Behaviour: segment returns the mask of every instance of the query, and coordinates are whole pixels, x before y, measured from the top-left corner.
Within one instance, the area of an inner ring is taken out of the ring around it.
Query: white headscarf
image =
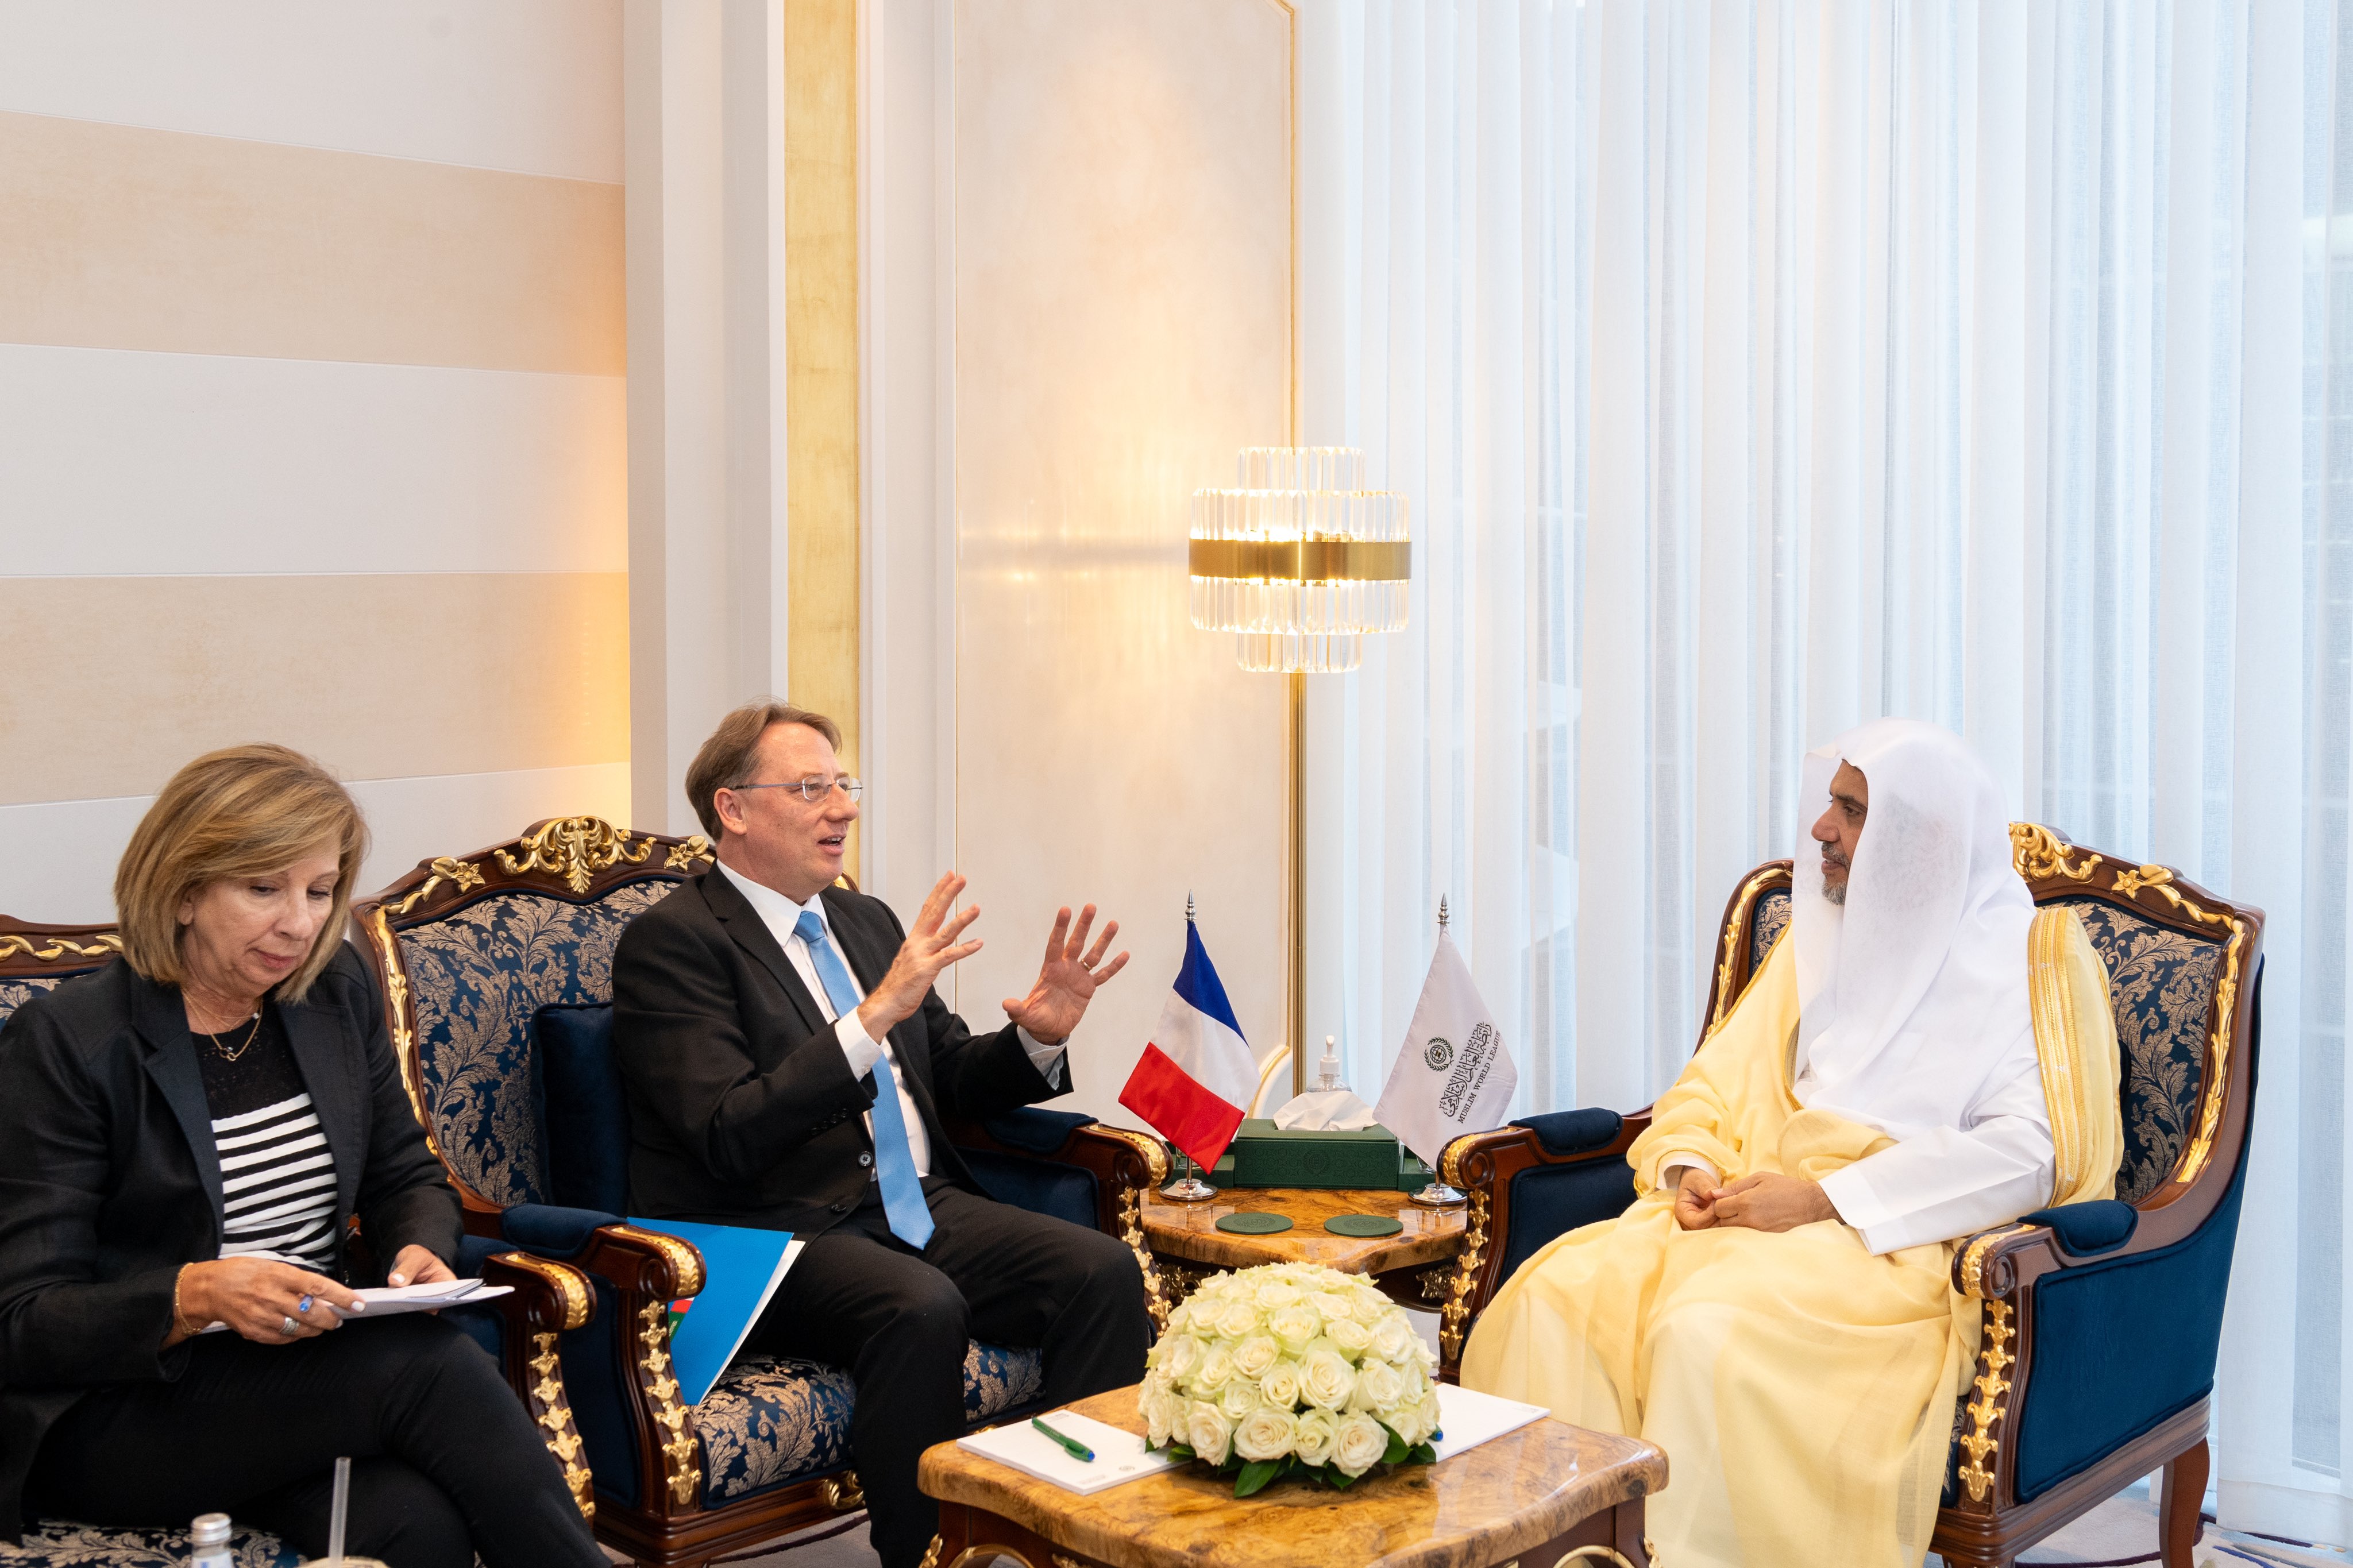
[[[1962,741],[1938,725],[1883,718],[1852,730],[1805,757],[1795,879],[1794,937],[1800,1008],[1798,1097],[1801,1103],[1875,1127],[1902,1141],[1935,1126],[1960,1127],[1994,1068],[2031,1037],[2027,938],[2035,906],[2015,869],[2000,795],[1989,772]],[[1820,850],[1809,830],[1829,803],[1830,784],[1841,760],[1853,764],[1868,780],[1868,815],[1855,851],[1843,908],[1824,898]]]

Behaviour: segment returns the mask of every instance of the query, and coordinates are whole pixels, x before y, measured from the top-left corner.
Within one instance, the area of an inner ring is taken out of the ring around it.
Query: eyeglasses
[[[849,775],[829,780],[813,776],[799,780],[776,783],[743,784],[729,787],[740,793],[766,789],[780,789],[793,792],[806,802],[814,803],[826,799],[837,786],[853,802],[859,801],[863,790],[863,781]]]

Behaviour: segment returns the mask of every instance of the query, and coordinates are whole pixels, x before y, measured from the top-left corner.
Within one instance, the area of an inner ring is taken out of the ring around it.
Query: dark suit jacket
[[[179,1268],[220,1255],[224,1188],[201,1073],[177,988],[148,982],[120,960],[26,1003],[0,1030],[0,1536],[18,1536],[23,1482],[47,1429],[93,1385],[177,1379],[190,1352],[187,1342],[164,1352]],[[300,1004],[280,1005],[280,1016],[336,1166],[339,1216],[357,1215],[375,1257],[387,1261],[414,1242],[455,1263],[461,1233],[459,1204],[412,1113],[372,986],[359,955],[346,946]]]
[[[874,1100],[875,1078],[853,1079],[836,1034],[766,925],[740,890],[714,866],[634,920],[619,940],[614,961],[616,1039],[632,1120],[632,1204],[641,1215],[822,1234],[856,1205],[870,1184],[871,1142],[861,1119]],[[932,1175],[982,1192],[943,1130],[943,1113],[980,1119],[1060,1094],[1031,1063],[1013,1026],[977,1037],[934,994],[888,1037],[929,1141]],[[882,900],[834,887],[823,894],[833,937],[862,987],[872,991],[905,938],[898,919]]]

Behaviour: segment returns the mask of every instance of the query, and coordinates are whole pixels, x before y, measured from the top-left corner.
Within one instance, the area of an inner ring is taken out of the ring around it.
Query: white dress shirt
[[[770,930],[821,1013],[832,1023],[853,1078],[862,1079],[872,1071],[877,1058],[890,1058],[913,1164],[919,1177],[930,1174],[928,1134],[888,1039],[877,1043],[869,1036],[854,1010],[838,1016],[816,968],[808,947],[797,930],[802,912],[814,913],[823,924],[851,988],[862,1003],[864,989],[832,933],[821,890],[802,905],[720,862],[719,868],[744,896]],[[1066,1047],[1039,1043],[1024,1027],[1018,1035],[1027,1055],[1051,1086],[1061,1087],[1060,1064]],[[871,1111],[863,1119],[871,1141],[874,1131]]]

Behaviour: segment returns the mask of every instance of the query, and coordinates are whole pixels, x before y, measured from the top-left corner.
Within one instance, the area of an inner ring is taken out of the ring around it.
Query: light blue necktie
[[[891,1232],[909,1246],[920,1251],[934,1235],[934,1226],[916,1173],[891,1058],[885,1053],[878,1056],[872,1073],[879,1091],[871,1109],[877,1175]],[[843,962],[829,941],[824,922],[814,911],[803,910],[794,931],[807,945],[816,972],[838,1018],[853,1013],[860,1002]]]

